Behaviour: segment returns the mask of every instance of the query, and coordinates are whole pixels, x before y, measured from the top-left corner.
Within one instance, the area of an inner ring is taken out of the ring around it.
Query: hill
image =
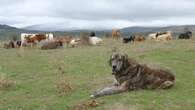
[[[13,36],[17,36],[19,40],[20,33],[41,33],[52,32],[57,36],[65,35],[63,34],[66,33],[78,36],[82,32],[90,32],[95,30],[81,30],[63,31],[50,31],[50,28],[46,28],[42,27],[42,31],[40,30],[38,30],[40,26],[38,25],[30,26],[27,28],[22,28],[22,29],[6,25],[0,25],[0,39],[2,40],[9,39]],[[194,32],[195,32],[195,25],[179,25],[177,26],[158,27],[141,27],[143,26],[128,27],[120,29],[121,33],[122,31],[123,36],[129,36],[130,34],[137,33],[142,33],[146,35],[152,32],[168,31],[172,31],[174,35],[178,35],[180,33],[184,32],[184,29],[187,28],[191,31]],[[102,36],[106,33],[111,32],[111,30],[98,30],[96,31],[95,31],[97,36]],[[37,30],[34,28],[37,27]]]
[[[128,35],[128,34],[135,33],[143,33],[147,34],[153,32],[170,31],[174,33],[172,34],[178,34],[184,32],[185,27],[186,28],[193,32],[195,32],[195,25],[176,25],[178,26],[174,26],[160,27],[137,27],[139,26],[133,27],[129,27],[121,29],[121,32]]]
[[[7,25],[0,25],[0,39],[9,39],[9,36],[17,35],[19,33],[23,31],[23,30],[15,28],[16,27],[12,27]]]

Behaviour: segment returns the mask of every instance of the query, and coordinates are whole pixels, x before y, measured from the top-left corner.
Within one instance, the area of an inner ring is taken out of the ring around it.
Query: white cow
[[[72,46],[70,47],[77,47],[79,45],[80,39],[78,38],[74,38],[76,39],[72,39],[69,44]]]
[[[172,36],[170,31],[165,31],[167,32],[162,32],[152,33],[148,35],[148,39],[150,40],[161,41],[167,41],[172,39]]]
[[[156,40],[156,37],[157,33],[152,33],[148,35],[148,40]]]
[[[37,34],[27,33],[21,33],[21,47],[23,47],[24,43],[27,43],[25,37],[35,36]]]
[[[163,34],[157,36],[157,41],[167,41],[172,40],[172,35],[170,31],[166,31],[168,32],[164,32]]]
[[[100,38],[98,37],[93,36],[95,37],[89,37],[89,44],[94,45],[98,45],[102,43],[104,41]]]
[[[46,35],[46,39],[49,40],[53,40],[54,38],[54,37],[53,33],[47,33]]]

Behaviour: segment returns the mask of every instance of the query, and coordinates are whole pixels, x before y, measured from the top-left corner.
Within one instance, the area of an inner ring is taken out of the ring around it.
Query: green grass
[[[168,90],[140,90],[99,98],[96,100],[104,103],[96,108],[90,108],[93,110],[163,110],[195,110],[195,40],[177,40],[166,43],[154,42],[150,42],[131,44],[123,44],[119,41],[111,40],[105,40],[105,43],[101,46],[86,46],[75,48],[68,48],[52,50],[28,49],[30,48],[20,49],[13,49],[7,50],[0,47],[0,76],[6,76],[11,80],[16,81],[16,85],[10,89],[0,90],[0,110],[67,110],[72,106],[88,100],[90,93],[96,90],[112,83],[113,77],[111,74],[111,70],[108,64],[108,60],[112,52],[111,53],[113,47],[117,47],[122,52],[127,53],[131,57],[142,63],[148,64],[153,67],[169,68],[176,76],[176,83],[174,87]],[[63,77],[67,78],[73,89],[69,92],[62,96],[56,91],[55,84]],[[64,70],[64,75],[58,69],[60,67]]]

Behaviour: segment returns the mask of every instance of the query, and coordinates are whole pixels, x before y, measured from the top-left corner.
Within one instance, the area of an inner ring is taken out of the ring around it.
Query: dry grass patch
[[[72,110],[84,110],[97,107],[101,105],[102,104],[104,103],[100,102],[96,101],[98,100],[88,100],[90,101],[85,101],[73,106],[71,109]]]
[[[14,86],[15,86],[15,82],[11,80],[6,77],[0,76],[0,90],[3,90],[8,89]]]
[[[104,110],[140,110],[135,106],[134,105],[128,106],[121,103],[116,103],[111,106],[105,108]]]
[[[69,92],[73,89],[68,79],[64,77],[62,78],[60,78],[57,80],[55,85],[56,89],[57,92],[60,96],[65,95],[68,93],[71,93]]]

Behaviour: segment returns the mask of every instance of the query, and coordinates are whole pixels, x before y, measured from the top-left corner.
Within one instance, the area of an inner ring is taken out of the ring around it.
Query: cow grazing
[[[184,33],[181,33],[178,38],[181,39],[190,39],[192,36],[192,32],[188,31]]]

